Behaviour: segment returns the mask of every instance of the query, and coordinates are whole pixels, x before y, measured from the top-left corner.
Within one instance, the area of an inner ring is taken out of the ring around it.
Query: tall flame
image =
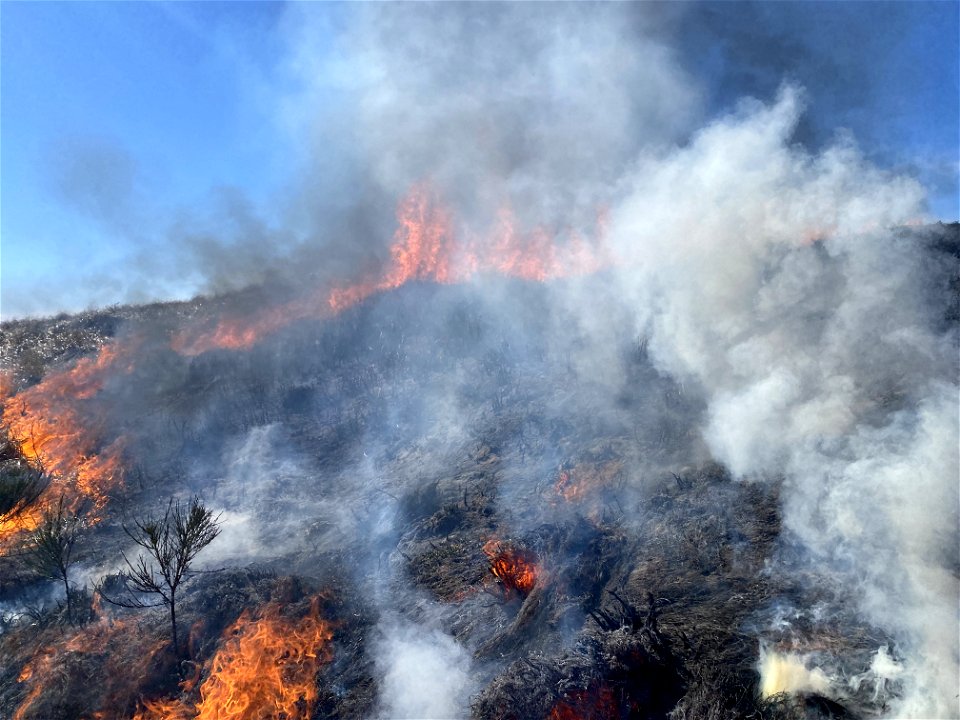
[[[224,633],[222,645],[208,664],[208,676],[200,687],[200,702],[193,708],[181,701],[147,701],[133,720],[169,720],[194,717],[198,720],[266,720],[272,718],[285,718],[289,720],[307,720],[318,697],[315,673],[332,657],[329,643],[333,634],[331,625],[320,616],[319,601],[315,599],[307,613],[300,620],[283,616],[279,603],[269,603],[255,614],[245,611]]]
[[[93,413],[84,412],[84,403],[99,394],[109,374],[123,370],[130,372],[131,345],[105,344],[95,356],[82,358],[68,369],[51,374],[38,384],[30,387],[4,402],[2,422],[10,438],[18,444],[24,457],[49,475],[51,482],[38,502],[25,516],[0,524],[0,543],[18,531],[35,528],[44,509],[57,502],[61,496],[72,511],[85,506],[89,520],[95,522],[111,494],[122,482],[121,460],[125,442],[121,437],[101,449],[102,428]]]
[[[606,223],[605,213],[598,213],[596,242],[590,242],[574,231],[567,232],[567,241],[562,247],[555,242],[557,235],[540,226],[529,233],[518,232],[514,215],[508,206],[500,210],[490,237],[473,237],[465,241],[458,238],[452,213],[444,207],[429,186],[421,183],[414,186],[397,207],[397,226],[390,249],[390,262],[380,275],[330,290],[317,291],[299,299],[260,311],[252,317],[222,318],[212,329],[197,325],[176,335],[172,341],[173,350],[189,356],[217,349],[243,349],[251,347],[264,336],[298,320],[327,317],[354,305],[379,292],[399,287],[411,281],[426,281],[444,284],[463,282],[480,273],[491,273],[533,281],[543,281],[593,273],[610,264],[610,258],[603,246]]]

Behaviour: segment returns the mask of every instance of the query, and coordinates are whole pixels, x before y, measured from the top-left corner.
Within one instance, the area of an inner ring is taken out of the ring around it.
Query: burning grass
[[[548,720],[608,720],[620,716],[619,708],[614,693],[610,687],[602,684],[590,689],[574,691],[554,705],[551,709]]]
[[[452,213],[427,183],[418,183],[399,201],[396,214],[397,226],[390,249],[390,262],[379,275],[331,289],[321,288],[282,305],[264,308],[250,317],[230,317],[218,319],[212,328],[201,323],[175,334],[171,342],[172,348],[180,354],[196,355],[216,349],[237,350],[250,348],[264,337],[296,321],[329,317],[361,302],[372,295],[418,281],[446,284],[466,282],[478,274],[488,273],[539,282],[594,273],[611,264],[611,257],[605,246],[606,212],[598,212],[594,239],[589,240],[577,231],[553,232],[543,227],[521,231],[510,207],[502,207],[487,237],[459,237]]]
[[[70,511],[86,510],[87,522],[98,523],[111,494],[118,490],[123,480],[123,454],[125,441],[122,437],[103,443],[102,416],[88,404],[102,389],[108,378],[132,370],[134,345],[104,344],[95,356],[82,358],[71,367],[48,375],[44,380],[5,400],[1,423],[24,459],[49,476],[51,481],[37,503],[13,522],[0,524],[0,543],[7,542],[21,532],[35,528],[44,510],[63,499]]]
[[[143,684],[155,674],[158,661],[162,664],[166,639],[150,622],[140,622],[135,618],[114,618],[103,616],[90,625],[65,631],[56,627],[47,628],[34,639],[32,656],[23,667],[17,678],[17,688],[21,694],[11,720],[50,720],[54,718],[96,718],[100,720],[121,720],[129,717]]]
[[[263,347],[248,353],[189,357],[168,351],[159,366],[171,374],[161,402],[145,367],[127,390],[154,419],[131,418],[130,445],[108,436],[113,424],[98,421],[96,409],[130,369],[115,344],[5,401],[4,422],[24,444],[24,454],[56,475],[53,485],[107,518],[89,536],[106,559],[112,525],[104,503],[119,486],[126,454],[135,462],[167,461],[176,469],[213,468],[255,425],[282,424],[302,454],[309,491],[337,503],[329,518],[304,517],[311,509],[285,514],[269,503],[255,508],[278,525],[269,537],[291,536],[309,522],[327,529],[345,514],[366,528],[362,504],[396,501],[398,550],[375,558],[376,572],[395,571],[402,614],[421,611],[407,602],[411,589],[431,599],[447,630],[494,679],[474,697],[473,714],[481,720],[513,718],[638,717],[710,718],[842,716],[837,701],[815,696],[776,706],[760,697],[759,641],[792,652],[808,652],[811,638],[829,638],[822,651],[829,676],[864,677],[858,694],[841,699],[848,709],[870,716],[900,690],[877,687],[869,671],[872,654],[891,640],[850,618],[790,617],[781,637],[771,637],[770,615],[780,606],[814,609],[844,607],[846,596],[811,573],[794,583],[768,571],[791,548],[780,536],[778,483],[736,483],[719,466],[682,467],[701,458],[690,432],[699,410],[640,356],[632,355],[623,413],[594,413],[595,385],[572,379],[555,402],[557,386],[573,377],[532,327],[525,344],[474,356],[474,348],[500,342],[499,327],[472,307],[436,336],[421,319],[424,298],[434,301],[446,288],[417,286],[397,295],[386,320],[369,305],[317,325],[317,337],[292,338],[294,350]],[[0,636],[5,652],[0,675],[0,715],[26,720],[163,718],[370,717],[382,689],[366,643],[377,621],[349,580],[335,584],[346,599],[336,617],[297,596],[246,591],[219,580],[218,592],[188,594],[183,618],[194,625],[183,681],[176,658],[162,646],[163,619],[119,617],[82,628],[34,627],[23,621]],[[415,197],[403,210],[393,263],[404,269],[349,288],[343,308],[397,282],[457,282],[461,267],[541,279],[562,271],[546,249],[540,268],[525,266],[506,229],[498,250],[507,259],[495,268],[478,259],[452,264],[454,222]],[[435,450],[419,433],[419,398],[452,368],[468,380],[456,386],[457,410],[474,433],[467,448]],[[270,565],[327,584],[333,562],[326,529],[271,554]],[[263,309],[235,322],[244,348],[288,321],[338,310],[326,292],[285,310]],[[170,472],[129,500],[144,503],[152,491],[183,491],[185,476]],[[373,495],[351,494],[356,468],[376,468]],[[284,405],[293,389],[304,392],[295,414]],[[308,498],[284,484],[284,503]],[[267,455],[271,469],[288,457],[280,451]],[[461,238],[455,252],[469,257],[469,241]],[[536,285],[520,284],[528,298],[541,291]],[[635,415],[643,420],[631,427],[617,418]],[[557,474],[558,458],[574,458]],[[504,592],[486,593],[495,582]]]
[[[622,482],[624,462],[619,460],[596,465],[588,463],[579,463],[571,468],[560,470],[554,486],[555,493],[568,502],[578,502],[605,489],[609,489]]]
[[[199,720],[266,720],[270,718],[284,718],[288,720],[307,720],[319,696],[316,680],[317,671],[331,658],[330,641],[333,635],[332,625],[321,616],[319,598],[315,598],[306,612],[299,618],[290,616],[279,602],[271,602],[252,612],[247,610],[225,630],[220,647],[201,672],[205,678],[199,686],[199,701],[195,703],[178,699],[145,701],[134,720],[167,720],[179,718],[195,718]],[[196,683],[192,678],[181,685],[188,696]]]

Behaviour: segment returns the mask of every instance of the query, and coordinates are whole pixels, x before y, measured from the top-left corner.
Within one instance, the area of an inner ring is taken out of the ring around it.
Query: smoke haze
[[[618,263],[615,278],[657,365],[703,396],[708,405],[702,433],[714,457],[745,479],[786,475],[785,524],[808,548],[811,563],[857,584],[866,617],[893,632],[908,653],[905,698],[893,716],[944,716],[953,706],[959,668],[956,632],[938,633],[957,624],[957,337],[936,314],[948,301],[948,277],[891,230],[923,215],[924,191],[915,180],[879,170],[862,156],[853,137],[843,133],[815,154],[796,144],[794,136],[805,109],[803,89],[787,85],[767,102],[745,98],[732,113],[691,132],[702,106],[698,88],[666,47],[645,32],[643,10],[635,7],[441,6],[422,13],[395,6],[369,9],[347,40],[340,66],[352,74],[343,84],[357,100],[352,147],[378,188],[389,196],[426,177],[440,189],[463,223],[481,225],[506,201],[530,223],[580,223],[601,204],[610,210],[609,239]],[[600,334],[591,297],[564,301],[586,309],[581,326]]]
[[[227,293],[258,285],[257,310],[278,308],[276,330],[230,371],[252,389],[250,398],[230,397],[221,382],[229,349],[184,358],[164,346],[136,379],[149,402],[168,402],[165,385],[192,388],[176,416],[184,428],[177,452],[137,445],[144,456],[178,468],[223,516],[223,532],[203,560],[207,567],[296,555],[296,568],[310,566],[306,546],[325,557],[350,548],[349,574],[376,616],[370,653],[378,679],[376,709],[382,718],[465,717],[480,674],[496,665],[470,635],[498,612],[468,598],[473,626],[422,600],[397,568],[399,548],[419,542],[410,497],[437,511],[461,499],[450,475],[464,457],[495,467],[501,495],[463,498],[464,515],[489,502],[523,534],[568,516],[531,487],[570,459],[554,428],[569,420],[586,439],[611,428],[638,439],[610,472],[635,524],[646,516],[652,479],[675,460],[722,463],[736,482],[778,488],[784,535],[766,572],[792,578],[821,577],[855,597],[857,618],[881,630],[895,648],[877,647],[872,667],[853,680],[814,659],[762,651],[757,663],[775,688],[837,695],[897,680],[887,717],[948,717],[957,712],[960,493],[957,324],[943,313],[956,290],[953,267],[934,258],[935,233],[904,231],[927,213],[927,191],[916,178],[878,166],[843,127],[804,144],[809,95],[784,72],[773,95],[743,98],[715,113],[707,87],[680,55],[683,13],[645,4],[363,4],[331,35],[331,17],[311,4],[288,7],[280,24],[286,52],[274,120],[299,141],[303,153],[269,219],[240,190],[223,188],[200,210],[182,210],[164,231],[178,250],[168,264],[203,288]],[[348,309],[341,329],[321,329],[332,314],[326,302],[286,323],[287,303],[344,281],[380,277],[395,255],[397,204],[414,187],[428,187],[447,211],[442,237],[493,249],[506,218],[525,249],[544,237],[570,255],[586,237],[599,260],[529,293],[458,257],[465,280],[443,297],[426,281]],[[97,160],[67,164],[59,186],[71,201],[128,227],[123,190],[135,171],[122,154],[98,148]],[[498,428],[499,407],[543,397],[543,420]],[[176,430],[124,408],[134,431],[173,447]],[[642,443],[681,425],[668,460],[654,459]],[[300,436],[289,435],[276,418],[287,412],[309,418]],[[555,619],[558,646],[572,647],[575,622]],[[217,301],[239,319],[256,315],[228,294]],[[351,438],[339,437],[322,420],[350,416]],[[639,377],[624,348],[648,358],[653,368]],[[166,246],[145,249],[141,262],[153,269]],[[428,348],[410,347],[412,337],[447,338]],[[850,611],[839,602],[819,610],[830,618]],[[325,447],[325,455],[303,451],[310,441]],[[207,372],[217,383],[189,385]],[[509,435],[510,452],[490,440]],[[122,407],[120,390],[104,393]]]

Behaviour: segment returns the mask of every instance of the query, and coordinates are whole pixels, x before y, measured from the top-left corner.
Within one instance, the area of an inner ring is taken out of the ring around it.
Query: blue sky
[[[276,197],[282,194],[303,151],[276,104],[289,82],[289,9],[281,3],[4,3],[0,4],[0,313],[4,318],[134,300],[190,295],[196,286],[190,277],[145,287],[141,297],[117,280],[149,251],[162,258],[169,234],[162,229],[204,206],[224,188],[237,188],[266,223],[278,222]],[[807,87],[811,108],[797,137],[813,147],[830,141],[838,127],[850,128],[866,155],[879,165],[914,175],[928,188],[933,218],[957,220],[958,93],[958,3],[689,4],[664,26],[685,67],[703,87],[709,113],[723,112],[745,93],[768,99],[786,78]],[[321,5],[315,11],[331,16],[330,33],[314,37],[320,53],[335,42],[333,27],[348,20],[355,6]]]
[[[9,3],[2,4],[2,172],[2,234],[0,238],[4,316],[17,313],[18,305],[53,310],[41,299],[34,301],[17,294],[34,294],[32,278],[48,278],[52,294],[75,308],[83,306],[82,289],[63,291],[79,266],[91,274],[124,262],[145,243],[158,242],[154,228],[169,221],[178,208],[192,205],[219,186],[240,186],[252,199],[262,201],[282,179],[283,160],[291,150],[259,95],[280,49],[271,45],[282,6],[273,4]],[[110,287],[88,289],[92,303],[109,302]]]

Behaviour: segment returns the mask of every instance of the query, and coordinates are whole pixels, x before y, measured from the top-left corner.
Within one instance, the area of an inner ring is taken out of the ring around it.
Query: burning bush
[[[555,493],[568,502],[573,503],[582,502],[585,498],[613,485],[615,480],[622,475],[623,467],[623,462],[612,461],[599,466],[595,466],[585,463],[578,464],[574,467],[560,470],[553,488]]]
[[[102,346],[96,356],[82,358],[71,367],[52,373],[40,382],[5,401],[2,416],[2,424],[24,460],[50,476],[51,481],[35,506],[21,517],[17,523],[0,518],[0,540],[23,529],[30,530],[38,525],[42,509],[54,507],[63,497],[69,510],[77,510],[84,502],[88,508],[88,520],[93,523],[100,519],[109,497],[122,483],[123,437],[104,443],[101,434],[102,419],[87,403],[98,394],[111,374],[131,371],[130,346],[109,343]]]
[[[23,667],[17,679],[17,687],[23,693],[12,716],[13,720],[65,720],[82,717],[92,717],[104,720],[119,720],[129,717],[143,685],[150,682],[158,670],[156,663],[160,660],[165,642],[153,624],[140,622],[132,618],[114,619],[103,615],[96,623],[64,633],[56,628],[47,628],[35,640],[35,649],[31,658]]]
[[[30,519],[29,524],[36,523],[37,513],[33,511],[33,506],[42,495],[50,479],[35,465],[28,462],[23,458],[22,452],[15,442],[7,440],[0,443],[0,539],[5,533],[14,532],[23,525],[18,521],[26,514]]]
[[[541,571],[537,564],[535,556],[530,552],[517,547],[512,543],[498,540],[494,537],[485,544],[483,550],[489,561],[491,572],[502,584],[508,593],[513,592],[525,596],[531,592],[541,578]]]

